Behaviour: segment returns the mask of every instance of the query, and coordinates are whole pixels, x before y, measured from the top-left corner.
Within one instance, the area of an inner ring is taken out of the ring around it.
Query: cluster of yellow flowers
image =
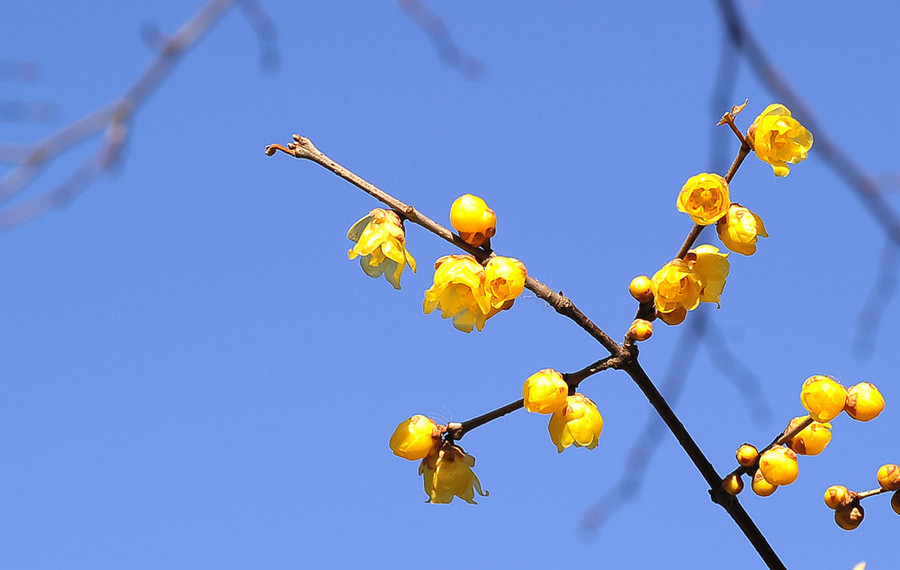
[[[861,524],[865,513],[860,503],[861,499],[886,492],[893,492],[890,502],[893,510],[900,516],[900,467],[896,464],[884,464],[878,470],[876,476],[879,488],[872,491],[858,493],[849,490],[845,485],[833,485],[826,490],[824,497],[825,505],[835,511],[834,518],[837,525],[846,530],[853,530]]]
[[[415,415],[398,425],[390,440],[390,447],[395,455],[412,461],[421,460],[419,474],[423,476],[425,490],[430,503],[450,503],[456,496],[475,505],[474,497],[476,492],[483,497],[489,494],[482,489],[480,482],[472,470],[475,463],[475,458],[467,454],[459,447],[448,441],[442,441],[442,435],[445,428],[436,424],[433,420],[422,415]]]
[[[552,414],[548,426],[550,437],[560,453],[566,448],[573,445],[593,449],[597,445],[603,426],[603,420],[594,402],[579,392],[569,395],[569,387],[560,373],[552,369],[544,369],[532,375],[525,381],[522,391],[525,409],[531,412],[542,414]]]
[[[884,400],[877,388],[869,382],[863,382],[846,389],[830,376],[815,375],[808,378],[803,385],[799,399],[809,415],[793,418],[783,434],[794,434],[780,446],[774,444],[760,452],[750,444],[742,444],[736,452],[736,459],[740,467],[723,480],[723,488],[728,492],[736,495],[743,490],[742,474],[754,473],[751,488],[759,496],[770,496],[780,486],[789,485],[795,481],[799,472],[797,455],[817,455],[822,452],[831,440],[831,421],[842,412],[859,421],[868,421],[877,417],[884,408]]]

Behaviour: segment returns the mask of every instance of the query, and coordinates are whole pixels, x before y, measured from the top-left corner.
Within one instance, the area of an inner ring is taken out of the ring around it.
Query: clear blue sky
[[[579,329],[528,293],[479,333],[464,335],[421,307],[433,260],[454,250],[415,226],[408,231],[408,246],[421,265],[418,275],[404,274],[402,291],[365,276],[347,256],[346,230],[377,203],[316,165],[263,154],[263,147],[301,133],[345,166],[446,224],[451,201],[467,191],[484,197],[499,215],[496,250],[523,260],[534,276],[567,295],[615,338],[621,338],[636,308],[626,288],[634,274],[651,274],[675,254],[691,223],[673,204],[687,177],[710,169],[714,144],[729,162],[738,144],[714,122],[726,108],[710,108],[723,31],[714,3],[571,3],[431,2],[461,46],[485,65],[482,79],[472,82],[441,62],[429,41],[394,2],[261,2],[277,25],[281,67],[273,74],[261,69],[255,35],[236,8],[227,13],[138,112],[122,164],[69,206],[0,236],[0,350],[5,364],[0,393],[0,568],[225,568],[436,567],[759,568],[760,561],[728,516],[708,499],[704,482],[669,433],[663,434],[643,491],[594,535],[579,526],[584,510],[615,485],[651,409],[625,374],[608,371],[582,384],[606,420],[600,446],[557,453],[546,434],[546,418],[520,412],[470,433],[463,442],[489,495],[477,505],[427,506],[417,465],[392,456],[386,443],[396,424],[415,413],[458,422],[519,398],[523,380],[541,367],[573,372],[605,354]],[[801,459],[799,481],[765,500],[745,492],[743,503],[789,568],[848,568],[865,559],[872,569],[895,566],[899,518],[883,496],[865,501],[865,523],[851,534],[836,527],[821,495],[831,483],[870,490],[881,463],[900,462],[897,299],[888,299],[868,357],[854,353],[858,319],[880,265],[885,234],[813,148],[810,158],[781,180],[751,155],[732,184],[733,198],[762,215],[770,235],[751,259],[734,254],[721,309],[707,314],[739,363],[752,371],[771,414],[762,414],[715,362],[716,345],[702,344],[674,409],[720,472],[730,471],[740,442],[766,443],[800,413],[799,384],[812,373],[834,374],[847,385],[869,380],[882,388],[888,407],[872,424],[836,419],[833,442],[822,456]],[[899,7],[893,3],[744,1],[739,6],[767,51],[834,139],[871,175],[897,174]],[[101,2],[6,2],[0,22],[0,60],[35,60],[43,67],[39,83],[0,82],[0,99],[51,102],[59,108],[56,124],[0,123],[0,141],[30,142],[119,96],[154,58],[138,31],[149,21],[174,32],[202,3]],[[659,326],[640,354],[650,376],[662,383],[684,330]],[[730,104],[750,100],[743,127],[774,98],[742,62]],[[77,150],[29,186],[29,196],[49,189],[88,151]]]

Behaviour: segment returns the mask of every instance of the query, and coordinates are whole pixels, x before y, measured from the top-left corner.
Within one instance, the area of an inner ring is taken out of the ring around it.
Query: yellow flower
[[[699,276],[687,261],[676,259],[665,265],[655,273],[651,280],[654,301],[658,312],[669,313],[681,308],[692,310],[698,306],[700,301],[701,284]]]
[[[410,460],[417,460],[422,459],[434,452],[440,443],[440,433],[436,424],[433,420],[422,415],[415,415],[398,425],[390,439],[390,447],[395,455]]]
[[[524,290],[527,271],[523,263],[514,258],[495,256],[490,259],[485,268],[485,291],[489,298],[491,307],[495,309],[507,309],[511,307],[513,302]]]
[[[568,385],[558,371],[551,369],[544,369],[534,374],[527,379],[523,387],[524,408],[529,411],[544,414],[553,413],[566,405],[568,393]]]
[[[482,330],[491,310],[491,306],[484,288],[485,271],[472,255],[448,255],[436,260],[433,286],[426,291],[423,307],[425,313],[429,314],[436,308],[440,308],[442,318],[452,318],[454,327],[468,333],[474,328]]]
[[[715,303],[719,306],[720,297],[723,291],[730,266],[727,253],[720,253],[717,247],[709,245],[701,245],[689,251],[686,259],[698,277],[701,285],[699,300],[703,302]]]
[[[375,279],[383,274],[395,289],[400,289],[400,278],[405,265],[416,271],[416,261],[405,247],[405,233],[399,217],[393,210],[375,209],[358,221],[349,229],[347,238],[357,243],[348,253],[349,260],[360,256],[360,265],[364,272]]]
[[[771,484],[777,486],[789,485],[795,481],[798,475],[798,466],[796,454],[791,450],[781,446],[776,446],[762,453],[759,460],[759,470],[766,481]]]
[[[480,482],[472,470],[476,459],[456,446],[445,442],[436,454],[429,455],[423,459],[419,469],[419,474],[423,475],[425,491],[429,497],[427,502],[436,503],[450,503],[454,497],[458,497],[470,503],[476,504],[474,497],[476,489],[480,496],[489,496],[487,492],[483,491]]]
[[[830,423],[813,422],[805,428],[795,435],[787,444],[790,448],[798,454],[805,455],[816,455],[822,452],[830,441],[832,437],[831,430],[832,427]],[[803,422],[808,419],[808,416],[800,416],[792,419],[787,429],[790,432]]]
[[[721,242],[730,250],[748,256],[756,252],[757,237],[768,237],[763,222],[759,216],[739,204],[732,203],[726,215],[718,220],[716,228]]]
[[[728,182],[719,174],[701,173],[688,179],[679,194],[676,205],[678,210],[688,214],[697,225],[710,225],[725,215],[730,205]]]
[[[452,226],[456,229],[463,240],[475,247],[480,247],[483,243],[494,235],[496,231],[496,216],[493,210],[488,207],[484,200],[479,197],[469,194],[465,194],[454,201],[451,207],[450,217]]]
[[[783,177],[789,173],[788,163],[795,164],[805,159],[813,143],[813,138],[810,132],[791,116],[790,110],[780,104],[773,104],[768,106],[754,121],[748,130],[747,137],[748,143],[760,159],[770,164],[776,176]]]
[[[868,421],[874,419],[883,411],[885,404],[883,397],[878,389],[873,384],[866,382],[862,382],[847,389],[847,398],[845,406],[845,411],[854,419],[861,421]]]
[[[552,414],[548,427],[551,439],[560,453],[566,448],[572,445],[584,447],[592,450],[596,446],[603,427],[603,420],[594,403],[582,394],[577,393],[567,397],[566,405]]]
[[[804,382],[801,392],[801,403],[813,419],[820,422],[827,422],[836,417],[844,410],[847,398],[847,392],[844,387],[830,377],[822,375],[815,375],[810,377]]]

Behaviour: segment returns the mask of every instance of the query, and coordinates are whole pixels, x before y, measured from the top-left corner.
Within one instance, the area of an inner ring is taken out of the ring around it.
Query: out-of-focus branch
[[[476,80],[480,78],[483,70],[481,62],[467,54],[455,43],[444,21],[427,7],[419,0],[397,0],[398,3],[411,20],[427,34],[433,43],[440,57],[447,65],[456,69],[463,75],[469,79]]]
[[[168,75],[179,60],[222,15],[236,0],[211,0],[175,33],[159,43],[158,56],[121,97],[64,127],[43,140],[31,145],[0,144],[0,157],[6,161],[13,161],[17,165],[0,180],[0,204],[5,204],[19,195],[51,161],[77,145],[97,136],[101,139],[95,151],[56,187],[0,211],[0,231],[7,230],[44,214],[71,201],[101,174],[117,161],[128,137],[136,111]],[[244,3],[248,0],[237,0]]]

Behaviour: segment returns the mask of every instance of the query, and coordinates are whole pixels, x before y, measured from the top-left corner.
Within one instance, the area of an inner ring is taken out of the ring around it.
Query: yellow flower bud
[[[768,237],[762,219],[748,209],[736,203],[732,203],[725,216],[719,219],[716,225],[717,232],[722,243],[731,251],[749,256],[756,252],[757,237]]]
[[[511,308],[513,302],[524,290],[527,273],[525,265],[517,259],[499,256],[490,258],[485,268],[485,292],[489,298],[492,308],[497,309]]]
[[[900,516],[900,491],[897,491],[892,494],[891,503],[892,509]]]
[[[465,453],[461,448],[445,442],[436,454],[429,455],[423,459],[419,469],[419,474],[423,476],[425,490],[431,503],[450,503],[456,496],[469,503],[476,504],[474,498],[476,490],[480,496],[489,496],[487,492],[483,491],[480,482],[472,470],[475,463],[475,458]]]
[[[688,252],[686,259],[699,278],[701,285],[699,300],[703,302],[715,302],[719,307],[719,301],[725,285],[726,278],[731,267],[727,258],[729,254],[719,252],[718,248],[711,245],[701,245]]]
[[[835,485],[828,488],[825,493],[824,500],[826,505],[833,510],[842,510],[848,508],[854,499],[847,487],[840,485]]]
[[[416,271],[416,261],[405,248],[405,232],[397,212],[378,208],[373,210],[354,224],[348,232],[347,238],[357,243],[348,253],[349,260],[359,256],[361,268],[369,277],[376,278],[383,274],[395,289],[400,289],[400,278],[405,265]]]
[[[835,511],[834,518],[838,526],[845,530],[854,530],[860,525],[864,517],[864,508],[860,505],[856,505],[849,508]]]
[[[817,455],[822,452],[830,441],[832,436],[830,423],[821,423],[815,421],[795,435],[788,443],[789,448],[801,455]],[[806,420],[809,416],[800,416],[792,419],[788,427],[788,431],[791,431],[800,424]]]
[[[688,179],[679,194],[676,205],[678,210],[688,214],[697,225],[710,225],[726,214],[730,204],[728,182],[719,174],[702,173]]]
[[[686,319],[687,310],[683,307],[678,307],[672,311],[664,313],[657,311],[657,317],[668,325],[675,326],[682,323]]]
[[[769,496],[777,490],[778,486],[770,483],[764,478],[761,471],[757,470],[754,475],[753,480],[751,484],[751,488],[755,494],[764,497]]]
[[[770,164],[776,176],[783,177],[789,173],[788,163],[795,164],[805,159],[813,143],[813,138],[810,132],[791,116],[790,110],[780,104],[774,104],[768,106],[754,121],[748,130],[747,141],[760,159]]]
[[[603,421],[593,401],[581,394],[577,393],[567,397],[566,404],[563,408],[554,412],[548,424],[548,429],[551,439],[560,453],[566,448],[572,445],[593,449],[598,443],[598,439],[603,429]]]
[[[568,386],[563,377],[558,371],[551,369],[544,369],[530,376],[525,382],[523,388],[524,408],[529,411],[544,414],[553,413],[561,409],[566,405],[568,394]]]
[[[654,300],[658,313],[669,313],[681,308],[692,310],[699,305],[702,286],[698,273],[684,260],[676,259],[665,265],[655,273],[651,281]]]
[[[877,476],[878,482],[882,489],[889,491],[895,491],[900,490],[900,466],[893,464],[885,464],[878,469]]]
[[[489,208],[483,199],[470,194],[465,194],[454,201],[451,207],[450,217],[452,226],[458,231],[461,238],[474,247],[479,247],[488,239],[495,235],[496,227],[496,216],[493,210]]]
[[[723,489],[728,493],[732,495],[738,495],[744,489],[744,485],[740,475],[734,474],[730,474],[723,480],[722,485]]]
[[[803,405],[813,419],[820,422],[827,422],[836,417],[844,408],[847,397],[847,391],[832,378],[822,375],[815,375],[808,378],[803,385],[800,397]]]
[[[627,336],[637,341],[643,341],[650,338],[653,332],[652,322],[642,319],[635,319],[630,326],[627,332]]]
[[[757,448],[750,444],[745,443],[738,448],[735,455],[738,463],[742,466],[749,467],[755,464],[759,456]]]
[[[629,285],[629,292],[637,301],[643,303],[653,301],[653,293],[651,279],[643,274],[634,278]]]
[[[434,285],[426,291],[423,307],[425,313],[429,314],[436,308],[440,308],[442,318],[452,318],[454,327],[464,332],[471,332],[473,328],[482,330],[492,308],[484,288],[485,272],[481,265],[471,255],[450,255],[439,258],[435,264]]]
[[[847,390],[847,398],[845,406],[845,411],[854,419],[861,421],[868,421],[877,417],[883,410],[885,403],[883,398],[879,391],[873,384],[867,382],[863,382],[853,386]]]
[[[759,462],[759,470],[766,481],[771,484],[779,486],[788,485],[794,482],[798,475],[798,466],[796,454],[791,450],[781,446],[776,446],[762,453]]]
[[[419,460],[433,453],[440,443],[440,433],[436,424],[433,420],[422,415],[415,415],[398,425],[390,439],[390,447],[395,455],[410,460]]]

